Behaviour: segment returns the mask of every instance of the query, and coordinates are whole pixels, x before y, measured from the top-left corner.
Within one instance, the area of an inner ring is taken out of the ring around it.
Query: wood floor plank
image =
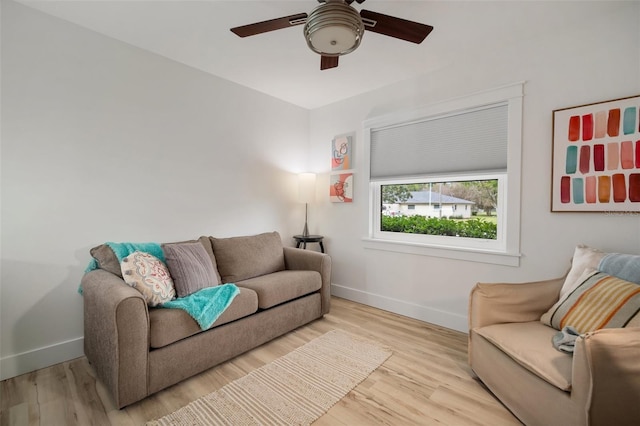
[[[393,353],[388,360],[316,422],[313,426],[406,425],[470,426],[481,425],[512,426],[520,424],[514,416],[491,395],[474,377],[467,363],[467,335],[389,312],[333,297],[331,312],[324,317],[242,355],[120,410],[115,407],[104,385],[96,379],[93,369],[84,357],[3,381],[0,385],[0,426],[79,425],[116,426],[139,426],[176,410],[201,396],[205,395],[284,355],[331,330],[339,329],[371,339],[390,348]]]

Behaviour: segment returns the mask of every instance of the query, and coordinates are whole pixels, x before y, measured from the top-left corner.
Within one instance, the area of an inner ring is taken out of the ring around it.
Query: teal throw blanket
[[[161,308],[175,308],[184,310],[192,317],[196,320],[202,330],[208,329],[228,307],[234,299],[240,292],[239,288],[234,284],[229,283],[212,287],[205,288],[182,298],[178,298],[160,305]]]
[[[141,243],[127,243],[129,242],[122,243],[106,242],[105,244],[111,248],[120,264],[124,258],[136,251],[146,252],[154,256],[166,264],[165,256],[160,244],[151,242]],[[84,272],[85,274],[99,268],[99,265],[96,259],[92,257]],[[78,289],[78,293],[82,294],[81,284]]]

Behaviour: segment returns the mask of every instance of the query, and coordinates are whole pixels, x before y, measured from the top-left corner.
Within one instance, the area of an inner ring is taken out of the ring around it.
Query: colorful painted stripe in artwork
[[[593,151],[594,155],[594,171],[605,171],[605,150],[603,144],[596,144]]]
[[[629,175],[629,200],[632,202],[640,202],[640,173],[633,173]]]
[[[560,194],[561,202],[565,204],[570,202],[571,201],[570,190],[570,186],[571,178],[568,176],[564,176],[561,178],[560,187]]]
[[[602,110],[595,113],[595,126],[594,135],[596,139],[600,139],[606,136],[607,128],[607,115],[606,111]]]
[[[595,176],[587,176],[585,179],[585,199],[587,203],[592,204],[596,203],[597,199],[597,181]]]
[[[624,110],[623,127],[623,134],[627,135],[635,133],[636,129],[636,107],[629,107]]]
[[[627,196],[625,175],[620,173],[612,174],[613,197],[613,201],[618,203],[626,201]]]
[[[583,178],[574,178],[573,180],[572,178],[573,192],[573,200],[574,204],[583,204],[585,200],[584,199],[584,182]]]
[[[580,147],[580,154],[579,167],[580,173],[585,174],[589,173],[590,169],[591,155],[591,147],[588,145],[584,145]]]
[[[569,120],[568,136],[568,140],[574,142],[579,140],[580,134],[580,116],[571,116]]]
[[[620,109],[617,108],[609,110],[608,120],[607,127],[607,134],[611,137],[615,137],[619,135],[620,125]]]
[[[609,203],[611,198],[611,180],[610,176],[598,176],[598,201],[601,203]]]
[[[572,174],[576,173],[577,169],[577,161],[578,147],[574,145],[567,146],[566,154],[565,169],[565,174]]]
[[[593,132],[594,128],[593,121],[593,115],[591,114],[587,114],[582,116],[582,123],[583,129],[582,127],[583,135],[583,141],[589,141],[594,138],[593,137]]]

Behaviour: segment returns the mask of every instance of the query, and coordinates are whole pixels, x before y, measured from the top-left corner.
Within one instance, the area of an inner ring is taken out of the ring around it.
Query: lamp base
[[[309,235],[308,227],[307,223],[308,215],[308,203],[305,203],[305,223],[302,235],[304,237],[308,237]]]

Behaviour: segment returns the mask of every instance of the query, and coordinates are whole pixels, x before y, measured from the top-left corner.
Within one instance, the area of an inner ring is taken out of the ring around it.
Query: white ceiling
[[[422,44],[418,45],[366,31],[362,43],[354,53],[341,57],[339,68],[319,71],[320,57],[308,49],[300,26],[240,39],[228,30],[232,27],[303,12],[308,12],[318,4],[316,0],[260,1],[195,1],[177,0],[107,1],[85,0],[60,1],[52,0],[17,0],[24,4],[95,31],[308,109],[316,108],[387,85],[431,72],[453,61],[482,52],[490,52],[498,46],[517,43],[526,38],[536,38],[532,28],[539,30],[553,20],[546,16],[530,16],[529,12],[519,14],[515,2],[397,1],[368,0],[361,5],[352,3],[358,9],[363,8],[432,25],[435,29]],[[534,21],[536,25],[523,25]]]

